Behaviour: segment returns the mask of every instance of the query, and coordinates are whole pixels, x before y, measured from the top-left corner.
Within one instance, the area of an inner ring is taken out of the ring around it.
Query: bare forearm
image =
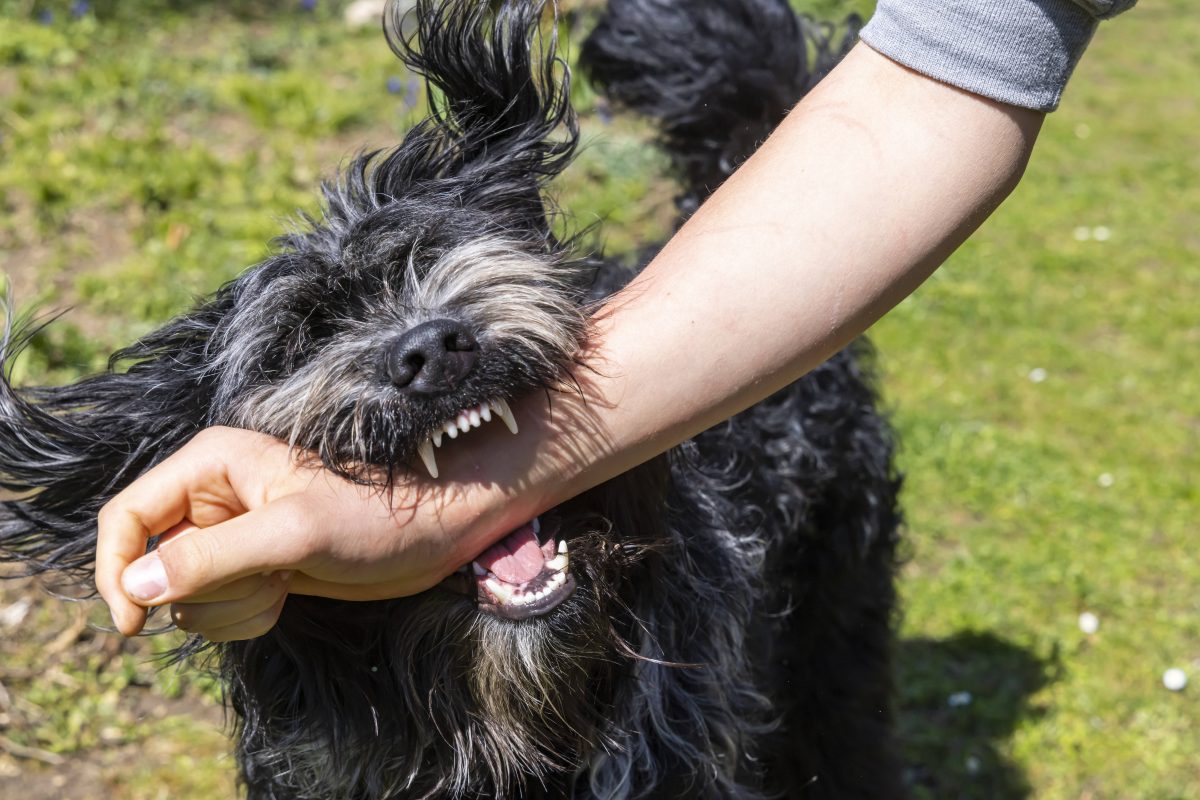
[[[916,288],[1002,202],[1021,176],[1043,115],[986,100],[922,77],[860,45],[790,116],[750,160],[700,210],[634,282],[611,301],[596,322],[589,429],[600,429],[607,440],[602,452],[566,465],[571,482],[549,499],[555,500],[615,475],[760,400],[804,374],[845,345]]]

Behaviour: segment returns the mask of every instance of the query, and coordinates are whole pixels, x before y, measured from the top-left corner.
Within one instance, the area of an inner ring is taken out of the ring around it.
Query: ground
[[[1166,668],[1178,665],[1200,684],[1200,562],[1195,541],[1200,499],[1200,374],[1194,369],[1200,338],[1200,113],[1195,86],[1200,63],[1200,20],[1183,0],[1149,0],[1101,29],[1057,113],[1050,116],[1025,180],[1010,201],[917,294],[875,327],[887,402],[902,438],[908,520],[899,677],[900,728],[911,780],[920,798],[1182,799],[1200,797],[1200,701],[1194,688],[1171,693],[1160,682]],[[387,145],[420,114],[423,100],[373,30],[348,30],[335,3],[0,2],[0,262],[20,309],[70,310],[44,334],[13,372],[17,382],[66,380],[101,366],[104,356],[256,261],[297,208],[314,210],[314,182],[359,147]],[[103,607],[60,602],[27,581],[0,582],[0,796],[29,798],[216,798],[235,793],[215,687],[197,672],[159,672],[150,658],[169,644],[162,638],[128,642],[86,626],[106,620]],[[603,113],[586,87],[576,87],[587,147],[557,192],[579,226],[605,221],[605,247],[620,252],[670,229],[670,194],[642,129]],[[845,13],[845,2],[806,2],[826,16]],[[1098,631],[1084,634],[1077,621],[1084,610],[1098,615]],[[565,25],[586,30],[584,16]]]

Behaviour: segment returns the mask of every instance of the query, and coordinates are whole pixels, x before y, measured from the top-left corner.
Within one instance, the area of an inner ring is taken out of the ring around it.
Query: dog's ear
[[[111,369],[67,386],[15,388],[10,380],[13,361],[43,325],[27,316],[16,320],[9,305],[0,306],[7,313],[0,339],[0,562],[21,562],[30,573],[54,571],[81,585],[89,585],[96,538],[96,517],[102,505],[144,471],[176,450],[203,426],[210,393],[203,368],[207,335],[216,317],[214,304],[179,318],[113,357]]]
[[[577,123],[569,100],[570,78],[565,62],[557,56],[555,19],[546,20],[546,0],[420,0],[408,11],[406,3],[391,2],[384,19],[389,45],[411,70],[425,77],[431,116],[407,135],[404,143],[380,163],[374,173],[375,192],[389,192],[392,197],[403,196],[403,189],[441,179],[461,191],[462,203],[508,216],[533,211],[544,219],[539,190],[571,160],[578,138]]]

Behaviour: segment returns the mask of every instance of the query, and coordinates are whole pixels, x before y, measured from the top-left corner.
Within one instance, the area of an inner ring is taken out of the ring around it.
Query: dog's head
[[[446,449],[468,448],[482,426],[519,433],[508,401],[538,391],[551,393],[571,386],[571,369],[585,337],[588,269],[569,243],[553,234],[541,190],[573,154],[577,134],[564,67],[542,35],[542,2],[511,3],[493,15],[485,2],[422,3],[407,17],[393,3],[386,27],[394,50],[428,81],[432,114],[390,152],[360,155],[325,191],[324,216],[281,240],[281,252],[223,290],[225,310],[210,337],[213,400],[210,421],[260,431],[283,439],[344,477],[386,489],[400,481],[418,484],[439,478],[438,455]],[[465,567],[464,581],[484,612],[519,620],[550,611],[573,590],[567,538],[533,519]],[[400,30],[415,20],[419,47]]]

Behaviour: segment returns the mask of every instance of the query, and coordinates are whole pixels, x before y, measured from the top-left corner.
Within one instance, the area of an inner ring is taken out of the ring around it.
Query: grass
[[[1164,669],[1179,665],[1200,682],[1200,564],[1194,532],[1200,504],[1200,378],[1193,364],[1200,341],[1200,106],[1193,88],[1200,60],[1200,21],[1183,0],[1157,0],[1103,26],[1058,111],[1049,118],[1026,178],[1013,197],[920,291],[875,327],[887,396],[903,441],[909,557],[901,578],[900,721],[912,782],[921,798],[1179,799],[1200,797],[1200,700],[1194,688],[1171,694],[1160,685]],[[0,0],[0,261],[22,306],[75,307],[41,337],[16,369],[18,381],[64,381],[101,365],[104,356],[256,261],[296,208],[314,210],[316,179],[359,147],[385,145],[422,113],[421,101],[374,31],[345,29],[333,4],[201,3],[95,3],[77,20],[68,5]],[[0,795],[36,798],[207,798],[232,795],[232,778],[210,685],[192,675],[158,674],[145,661],[161,643],[124,643],[81,627],[78,607],[41,599],[30,585],[8,583],[0,595]],[[661,165],[638,126],[594,114],[589,90],[577,87],[587,146],[558,193],[582,226],[603,219],[608,249],[624,251],[670,230],[670,188],[654,178]],[[1099,615],[1099,632],[1083,634],[1076,621],[1085,609]],[[840,15],[848,4],[821,0],[820,12]]]

